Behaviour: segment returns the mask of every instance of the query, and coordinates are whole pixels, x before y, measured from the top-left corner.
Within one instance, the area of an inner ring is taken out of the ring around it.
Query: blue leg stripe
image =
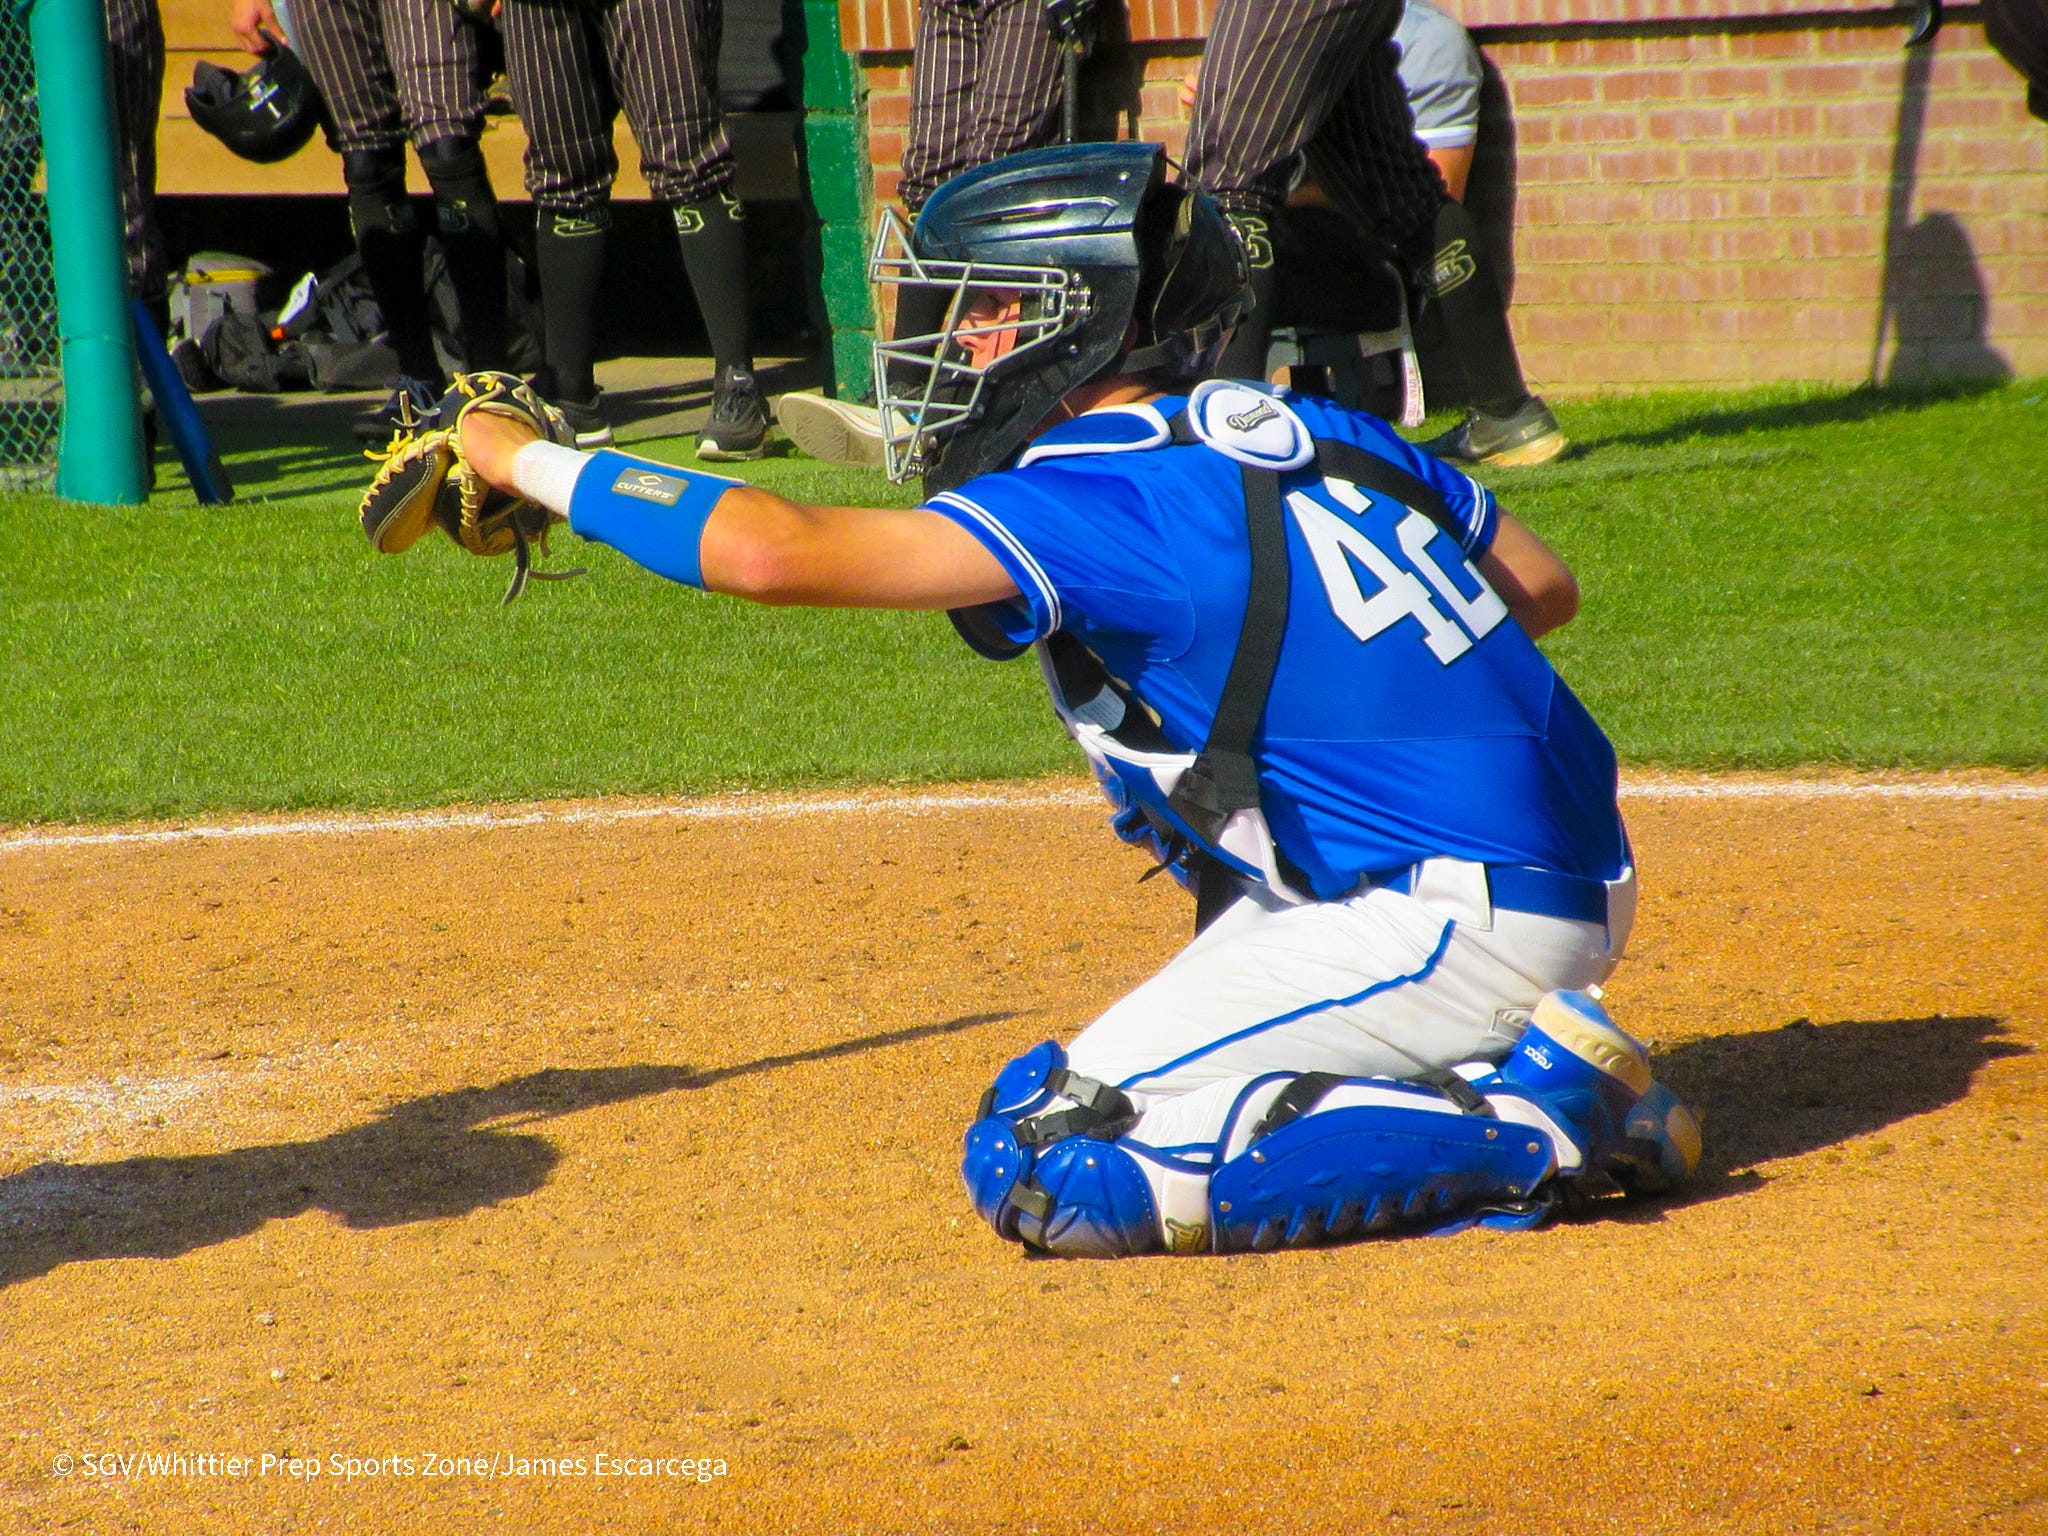
[[[1456,926],[1455,921],[1447,921],[1436,947],[1420,969],[1412,973],[1376,983],[1352,996],[1315,1002],[1263,1021],[1205,1045],[1161,1066],[1138,1073],[1118,1084],[1120,1089],[1128,1089],[1146,1079],[1164,1075],[1225,1046],[1318,1012],[1354,1005],[1393,988],[1423,981],[1431,975],[1446,953]]]

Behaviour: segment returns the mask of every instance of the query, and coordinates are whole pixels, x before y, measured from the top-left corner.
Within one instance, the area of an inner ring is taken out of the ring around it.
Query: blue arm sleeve
[[[704,526],[724,492],[744,482],[602,450],[594,454],[577,477],[569,511],[570,528],[579,536],[611,546],[659,576],[700,589],[703,585],[699,549]]]

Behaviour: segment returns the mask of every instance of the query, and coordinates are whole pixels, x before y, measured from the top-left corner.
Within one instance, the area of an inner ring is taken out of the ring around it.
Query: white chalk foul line
[[[1008,794],[961,792],[832,798],[776,797],[671,802],[649,805],[542,808],[525,811],[444,811],[46,834],[26,833],[0,838],[0,855],[31,850],[256,838],[345,836],[547,826],[603,825],[648,820],[796,819],[851,814],[931,815],[982,809],[1079,808],[1103,804],[1094,789],[1079,788]],[[1683,780],[1623,778],[1622,799],[1918,800],[2011,802],[2048,799],[2048,783],[1981,783],[1936,781]]]
[[[1621,799],[1779,799],[1783,800],[1862,799],[2021,801],[2048,799],[2048,783],[1979,783],[1944,781],[1817,781],[1795,780],[1720,781],[1686,781],[1624,778],[1621,784]]]
[[[920,815],[988,808],[1035,808],[1080,806],[1101,800],[1093,791],[1080,789],[1022,794],[931,794],[825,799],[785,798],[675,802],[652,805],[547,808],[528,811],[425,812],[77,833],[21,835],[0,839],[0,854],[21,850],[220,839],[308,836],[349,836],[376,833],[612,824],[642,820],[790,819],[854,813]]]

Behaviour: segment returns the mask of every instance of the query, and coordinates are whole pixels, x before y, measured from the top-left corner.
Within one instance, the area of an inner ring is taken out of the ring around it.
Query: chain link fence
[[[28,30],[12,6],[0,0],[0,490],[46,489],[54,474],[62,406],[62,390],[54,283],[46,208],[37,184],[41,153],[35,83]]]

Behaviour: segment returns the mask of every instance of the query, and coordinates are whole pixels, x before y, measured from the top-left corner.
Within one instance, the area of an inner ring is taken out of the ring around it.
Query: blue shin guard
[[[1545,1207],[1525,1204],[1554,1164],[1551,1139],[1542,1132],[1484,1117],[1376,1104],[1319,1111],[1286,1123],[1216,1170],[1209,1185],[1215,1251],[1224,1252],[1306,1246],[1357,1237],[1412,1222],[1433,1228],[1469,1224],[1477,1209],[1492,1205],[1514,1225],[1532,1225],[1545,1214]]]

